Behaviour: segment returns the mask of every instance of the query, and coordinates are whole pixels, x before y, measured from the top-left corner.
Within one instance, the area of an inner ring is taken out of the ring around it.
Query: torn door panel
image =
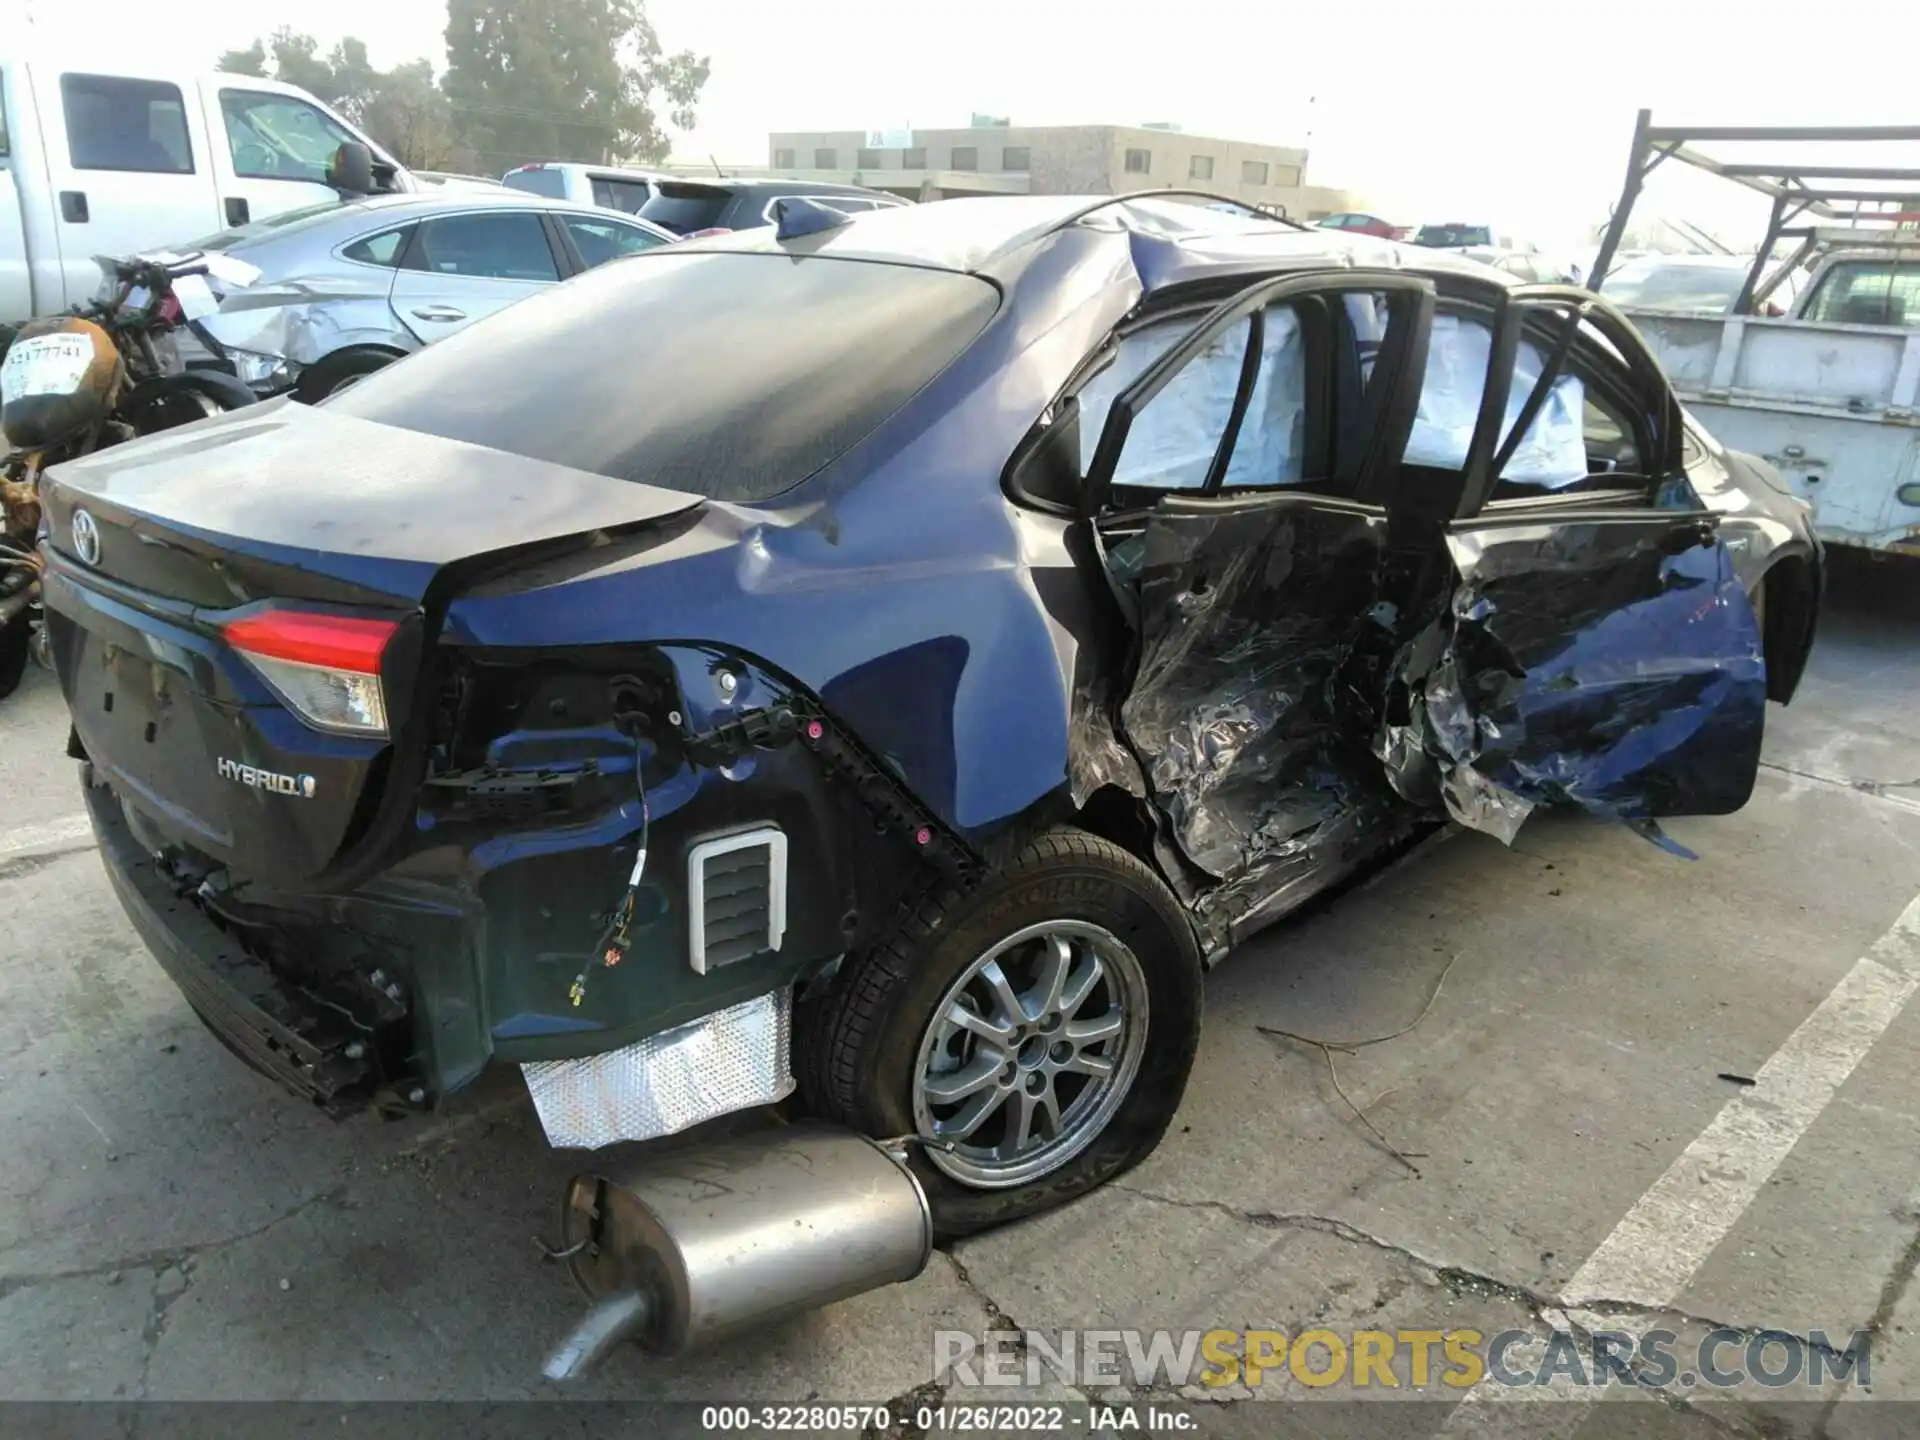
[[[1759,626],[1725,549],[1708,530],[1653,513],[1570,525],[1508,525],[1465,531],[1448,538],[1458,582],[1437,631],[1408,646],[1401,658],[1405,712],[1381,729],[1375,745],[1399,791],[1415,799],[1436,788],[1456,821],[1509,840],[1534,806],[1569,804],[1628,822],[1671,815],[1729,813],[1746,803],[1756,776],[1764,715],[1765,677]]]
[[[1271,873],[1282,864],[1317,873],[1328,845],[1344,854],[1356,812],[1390,796],[1365,745],[1375,718],[1355,708],[1367,688],[1341,683],[1372,621],[1384,524],[1379,514],[1309,502],[1277,509],[1264,499],[1256,509],[1173,501],[1154,514],[1142,533],[1113,547],[1116,573],[1137,572],[1141,653],[1133,685],[1120,710],[1125,738],[1145,764],[1150,788],[1184,857],[1202,872],[1247,891],[1241,909],[1285,878]]]

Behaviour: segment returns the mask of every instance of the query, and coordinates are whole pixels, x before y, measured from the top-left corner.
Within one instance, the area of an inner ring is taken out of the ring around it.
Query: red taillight
[[[158,318],[165,323],[172,324],[179,322],[183,312],[177,299],[172,295],[168,295],[162,300],[158,313]]]
[[[399,627],[394,620],[331,615],[291,610],[270,610],[223,626],[223,636],[303,722],[327,732],[385,737],[388,728],[380,665],[384,651]]]
[[[381,656],[399,624],[387,619],[335,616],[279,609],[229,623],[223,630],[226,638],[234,647],[257,656],[362,673],[378,673]]]

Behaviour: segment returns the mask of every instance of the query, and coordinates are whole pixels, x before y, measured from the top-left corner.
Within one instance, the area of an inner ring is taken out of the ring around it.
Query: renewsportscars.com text
[[[1657,1388],[1814,1387],[1849,1377],[1862,1386],[1871,1384],[1870,1334],[1858,1330],[1836,1345],[1819,1329],[1803,1337],[1784,1332],[1716,1329],[1689,1345],[1671,1330],[1568,1332],[1517,1329],[1488,1333],[1470,1329],[1306,1330],[1294,1334],[1262,1329],[1187,1331],[1112,1330],[934,1332],[934,1380],[970,1386],[1036,1386],[1053,1380],[1071,1386],[1218,1387],[1290,1381],[1313,1387],[1392,1388],[1462,1390],[1485,1383],[1508,1387],[1603,1387],[1614,1383]]]

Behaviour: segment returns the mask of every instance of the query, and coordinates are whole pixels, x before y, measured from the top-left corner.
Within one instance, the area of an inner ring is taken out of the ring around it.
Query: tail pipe
[[[900,1152],[848,1130],[807,1123],[757,1132],[639,1162],[618,1177],[578,1174],[567,1189],[561,1244],[572,1274],[593,1304],[543,1366],[548,1379],[564,1383],[586,1377],[622,1343],[631,1340],[657,1355],[674,1356],[792,1315],[920,1274],[932,1253],[932,1219],[925,1193]]]

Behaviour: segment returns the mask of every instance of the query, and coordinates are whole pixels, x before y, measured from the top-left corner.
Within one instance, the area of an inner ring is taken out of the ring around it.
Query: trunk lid
[[[443,598],[517,553],[553,554],[692,509],[701,499],[285,402],[265,405],[54,467],[42,483],[51,552],[45,586],[52,653],[79,737],[98,772],[167,838],[187,843],[249,877],[293,887],[320,877],[373,828],[389,788],[405,785],[423,656]],[[326,733],[305,723],[222,634],[234,620],[286,609],[399,623],[379,662],[388,715],[387,737]]]
[[[506,553],[633,527],[692,509],[701,498],[373,422],[284,398],[52,467],[43,483],[53,546],[62,555],[142,592],[203,607],[230,608],[271,597],[419,606],[440,573]],[[72,512],[85,508],[98,536],[98,559],[88,562],[72,544]]]

